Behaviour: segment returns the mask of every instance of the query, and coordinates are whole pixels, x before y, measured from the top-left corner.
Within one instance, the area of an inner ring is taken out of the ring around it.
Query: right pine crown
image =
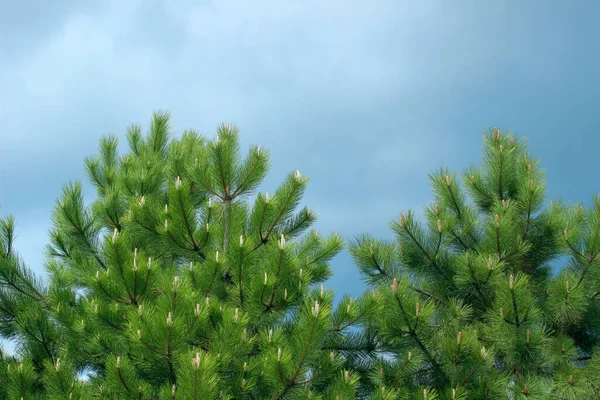
[[[350,250],[365,282],[371,286],[378,307],[367,318],[379,352],[385,356],[371,358],[371,386],[401,398],[478,399],[591,399],[600,397],[600,385],[594,377],[600,376],[598,340],[600,336],[600,202],[597,197],[589,209],[546,201],[544,174],[537,160],[529,155],[524,140],[494,128],[484,136],[482,166],[467,169],[460,176],[444,168],[430,175],[434,196],[433,203],[425,209],[425,220],[419,222],[411,210],[402,214],[390,224],[396,239],[388,242],[365,235],[355,240]]]

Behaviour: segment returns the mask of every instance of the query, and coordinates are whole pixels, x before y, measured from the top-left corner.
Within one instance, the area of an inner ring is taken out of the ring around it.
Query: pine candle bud
[[[566,228],[563,233],[564,235],[565,240],[568,240],[569,239],[568,235],[568,231]]]
[[[169,312],[168,315],[166,322],[167,326],[170,327],[171,327],[173,322],[172,317],[172,312]]]
[[[96,271],[95,278],[96,282],[99,278],[99,271],[100,270]]]
[[[502,202],[502,208],[505,209],[506,209],[506,200],[503,199]]]
[[[145,196],[142,196],[140,199],[140,200],[138,204],[142,207],[145,205]]]
[[[488,260],[487,265],[488,263],[488,269],[491,270],[493,269],[493,262],[491,257],[489,257]]]
[[[402,213],[400,218],[400,222],[401,226],[405,227],[404,226],[406,222],[406,217],[404,213]]]
[[[483,359],[486,359],[488,356],[487,349],[486,351],[485,347],[482,347],[480,351],[481,355]]]
[[[503,152],[503,146],[501,143],[499,146],[499,151],[501,155]]]
[[[284,300],[286,300],[288,296],[288,293],[287,288],[284,288]]]
[[[208,201],[208,208],[212,208],[212,198],[209,198]]]
[[[179,288],[180,280],[179,276],[175,276],[173,282],[173,291],[176,292]]]
[[[415,308],[416,313],[415,314],[416,317],[419,317],[420,313],[420,303],[416,303]]]
[[[297,170],[295,174],[295,177],[296,181],[300,182],[301,178],[301,174],[299,170]]]
[[[370,246],[370,255],[373,256],[374,254],[374,247],[372,243]]]
[[[209,231],[209,223],[206,223],[205,228],[208,233]]]
[[[504,320],[504,313],[503,308],[500,308],[499,311],[500,315]]]
[[[268,341],[271,342],[273,338],[273,329],[271,329],[273,328],[269,329],[268,336]]]
[[[267,272],[264,272],[264,285],[267,285],[268,277]]]
[[[215,260],[218,264],[219,262],[219,251],[216,251],[215,258]]]
[[[428,391],[427,389],[423,389],[423,399],[426,400],[428,399]]]
[[[500,133],[497,127],[494,127],[493,130],[493,137],[496,141],[497,140],[500,138]]]
[[[569,378],[568,382],[571,386],[572,385],[574,384],[574,380],[572,375],[570,375]]]
[[[318,317],[320,309],[320,305],[319,305],[318,301],[315,301],[315,303],[311,310],[312,312],[312,314],[315,318]]]
[[[259,146],[261,145],[257,146],[257,150],[256,148],[257,154],[260,154],[261,150],[261,146]]]
[[[270,199],[269,198],[269,194],[267,191],[265,194],[265,203],[269,203]]]
[[[138,307],[138,315],[141,316],[142,314],[143,309],[141,303]]]
[[[176,179],[175,184],[175,188],[178,190],[180,190],[182,185],[182,181],[180,176],[179,175]]]
[[[499,228],[500,222],[500,218],[498,214],[496,214],[495,217],[494,221],[494,225],[497,227],[495,228]]]
[[[193,261],[191,261],[189,267],[190,272],[193,271]]]
[[[197,352],[195,358],[192,359],[192,365],[194,369],[198,369],[200,364],[200,354],[201,353]]]
[[[240,247],[242,247],[244,243],[244,240],[243,235],[240,235],[239,243]]]
[[[436,203],[435,206],[435,212],[437,216],[439,213],[439,204]]]
[[[303,269],[301,267],[299,270],[299,280],[302,280],[303,273]]]
[[[530,341],[531,334],[530,330],[527,330],[526,333],[526,342],[529,343]]]
[[[200,312],[200,305],[201,304],[197,303],[194,310],[194,314],[196,317],[199,316]]]
[[[322,285],[320,285],[320,296],[321,298],[324,297],[324,286]]]
[[[346,384],[347,383],[349,382],[349,371],[347,370],[345,370],[344,375]]]
[[[172,386],[172,396],[175,396],[176,389],[176,385],[174,383]]]
[[[121,358],[119,355],[116,360],[116,368],[119,369],[120,367]]]
[[[285,239],[283,234],[281,234],[279,243],[279,247],[281,250],[285,249],[286,243]]]
[[[149,256],[147,266],[148,270],[149,269],[151,268],[152,260]]]
[[[236,323],[238,321],[239,313],[239,308],[235,308],[234,312],[234,316],[233,318]]]
[[[280,362],[281,360],[281,348],[278,348],[277,353],[277,361]]]
[[[456,389],[453,388],[452,391],[452,399],[454,400],[456,397]]]
[[[165,204],[165,213],[168,213],[168,204]]]
[[[509,278],[509,287],[512,291],[514,288],[514,281],[515,283],[514,275],[511,274]]]
[[[474,186],[475,182],[475,176],[476,175],[472,174],[471,173],[470,177],[471,182]]]
[[[23,372],[23,365],[21,362],[18,367],[19,373],[22,374]]]
[[[168,221],[166,218],[164,221],[164,230],[167,231],[168,231]]]
[[[451,184],[451,179],[449,175],[446,175],[445,178],[447,186],[450,186]]]
[[[57,358],[55,365],[55,369],[58,373],[60,370],[60,358]]]
[[[460,330],[457,335],[457,344],[460,345],[462,340],[462,333]]]
[[[442,231],[442,224],[440,219],[438,219],[437,222],[437,227],[439,232],[441,233]]]
[[[335,355],[333,351],[331,351],[329,355],[329,357],[332,364],[335,360]]]
[[[398,289],[398,282],[396,278],[395,277],[392,286],[391,284],[392,291],[395,295],[397,293]]]
[[[116,228],[115,227],[112,238],[112,243],[114,244],[117,238],[118,234],[118,229]]]

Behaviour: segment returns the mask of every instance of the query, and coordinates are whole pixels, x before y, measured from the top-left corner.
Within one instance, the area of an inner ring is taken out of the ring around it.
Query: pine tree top
[[[269,169],[269,153],[257,145],[242,158],[237,128],[227,124],[220,125],[212,141],[192,131],[185,131],[180,138],[170,139],[169,113],[156,112],[146,136],[136,124],[127,131],[129,153],[118,155],[118,140],[112,135],[101,140],[99,155],[85,159],[86,172],[98,195],[88,207],[79,182],[67,184],[52,213],[47,283],[38,282],[12,251],[13,219],[3,221],[0,312],[0,333],[19,342],[18,360],[3,359],[0,369],[7,383],[0,392],[9,398],[45,395],[60,398],[277,398],[349,391],[358,383],[345,372],[339,344],[345,342],[345,332],[358,321],[353,317],[368,305],[356,301],[351,309],[333,310],[333,293],[320,285],[332,274],[328,262],[342,249],[343,241],[337,233],[324,238],[315,231],[306,233],[317,217],[308,207],[297,209],[309,179],[294,170],[273,193],[254,193]],[[83,372],[88,380],[75,379]]]
[[[373,384],[402,392],[421,393],[423,389],[440,398],[596,398],[599,388],[595,381],[586,377],[597,376],[599,372],[597,341],[600,333],[598,295],[600,284],[600,202],[597,198],[590,209],[546,201],[544,175],[538,160],[528,155],[525,141],[495,128],[484,136],[483,166],[469,168],[460,176],[444,168],[430,175],[435,201],[425,209],[425,220],[419,222],[412,211],[404,212],[390,224],[397,240],[390,242],[377,240],[368,235],[358,238],[349,248],[364,280],[375,290],[381,317],[371,319],[370,329],[377,332],[379,347],[389,354],[389,359],[372,363],[382,371]],[[560,267],[553,275],[553,265]]]
[[[443,168],[430,175],[434,198],[420,221],[410,209],[390,222],[396,239],[384,242],[365,233],[348,247],[368,289],[357,299],[346,296],[335,306],[332,292],[322,285],[332,273],[328,262],[344,247],[338,234],[323,237],[312,229],[317,214],[299,205],[309,179],[293,170],[272,193],[255,193],[269,169],[269,152],[254,146],[242,158],[237,127],[221,124],[212,140],[189,130],[178,138],[170,138],[169,113],[156,112],[145,136],[136,124],[127,131],[128,152],[120,156],[115,136],[102,138],[98,155],[84,160],[88,177],[97,191],[92,203],[85,202],[81,183],[67,183],[53,211],[47,267],[49,280],[45,283],[33,275],[14,250],[15,223],[11,216],[0,221],[0,335],[19,342],[17,357],[0,356],[0,398],[271,399],[592,399],[600,397],[598,342],[600,335],[600,198],[589,207],[546,201],[544,173],[538,160],[528,154],[525,140],[494,128],[484,136],[482,165],[457,174]]]

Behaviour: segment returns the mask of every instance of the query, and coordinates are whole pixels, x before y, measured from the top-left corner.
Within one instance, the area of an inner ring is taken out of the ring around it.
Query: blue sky
[[[335,231],[348,238],[367,231],[381,238],[391,238],[388,221],[410,208],[420,210],[432,197],[426,174],[442,165],[458,171],[479,160],[482,133],[493,125],[527,136],[532,153],[540,157],[547,174],[549,196],[587,204],[600,190],[598,155],[600,147],[600,46],[599,3],[592,1],[346,1],[122,1],[86,2],[61,0],[2,2],[0,14],[0,215],[14,214],[18,225],[17,247],[33,270],[42,274],[50,211],[63,183],[71,179],[84,179],[83,158],[96,152],[98,139],[109,132],[122,137],[130,123],[148,124],[153,109],[170,109],[175,135],[190,127],[212,136],[218,123],[228,121],[241,127],[243,145],[261,144],[272,152],[272,169],[261,190],[273,190],[288,172],[298,169],[312,179],[304,201],[321,216],[316,226],[323,234]],[[339,293],[361,294],[363,287],[346,252],[334,260],[335,276],[329,284]]]

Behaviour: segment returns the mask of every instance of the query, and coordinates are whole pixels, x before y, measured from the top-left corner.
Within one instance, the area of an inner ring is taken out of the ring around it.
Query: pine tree
[[[355,398],[359,385],[359,373],[348,366],[369,359],[362,335],[351,330],[373,305],[374,299],[354,301],[346,296],[334,310],[332,292],[321,285],[332,273],[328,263],[341,249],[344,241],[336,234],[322,238],[315,230],[305,233],[317,217],[308,207],[297,210],[308,181],[298,171],[291,173],[273,194],[255,192],[269,169],[269,154],[260,147],[252,147],[245,158],[241,157],[238,129],[224,123],[211,141],[193,131],[186,131],[177,139],[170,139],[169,114],[156,112],[147,135],[143,135],[141,126],[132,126],[127,133],[129,153],[119,156],[117,138],[110,136],[101,139],[99,155],[85,159],[86,172],[97,193],[92,203],[85,202],[81,183],[68,183],[53,212],[45,282],[35,278],[13,249],[14,222],[10,217],[2,221],[0,239],[0,335],[18,341],[17,357],[0,357],[0,398],[13,399],[53,398],[60,399],[234,399]]]
[[[529,155],[524,140],[494,128],[484,139],[483,167],[467,169],[461,178],[445,168],[430,175],[434,196],[433,204],[425,208],[423,223],[413,212],[404,213],[390,224],[396,238],[391,241],[377,240],[368,234],[360,237],[349,247],[363,278],[372,290],[366,295],[377,299],[375,311],[368,313],[366,324],[377,339],[377,347],[386,357],[371,358],[371,372],[362,378],[362,385],[378,399],[600,399],[600,360],[598,342],[600,335],[600,201],[596,198],[590,208],[545,201],[544,173],[537,160]]]
[[[119,157],[116,137],[102,138],[99,156],[86,159],[86,171],[97,193],[93,203],[84,202],[82,184],[68,183],[54,210],[45,281],[35,277],[14,250],[15,224],[11,216],[0,221],[0,335],[18,342],[16,357],[0,354],[0,399],[72,398],[141,399],[249,398],[294,399],[600,399],[599,315],[600,283],[600,197],[588,208],[546,201],[544,174],[522,140],[496,129],[484,136],[483,167],[467,169],[461,179],[446,168],[430,175],[435,199],[420,222],[411,210],[390,224],[397,238],[386,242],[364,234],[349,247],[369,290],[357,300],[344,296],[334,308],[333,293],[321,284],[332,274],[328,263],[344,246],[338,234],[323,239],[314,231],[306,233],[317,217],[309,208],[297,210],[308,180],[298,172],[291,173],[272,196],[255,192],[270,167],[268,153],[254,146],[242,160],[237,128],[222,124],[213,141],[189,130],[178,139],[170,139],[169,114],[155,113],[146,137],[138,125],[128,129],[129,153]]]

